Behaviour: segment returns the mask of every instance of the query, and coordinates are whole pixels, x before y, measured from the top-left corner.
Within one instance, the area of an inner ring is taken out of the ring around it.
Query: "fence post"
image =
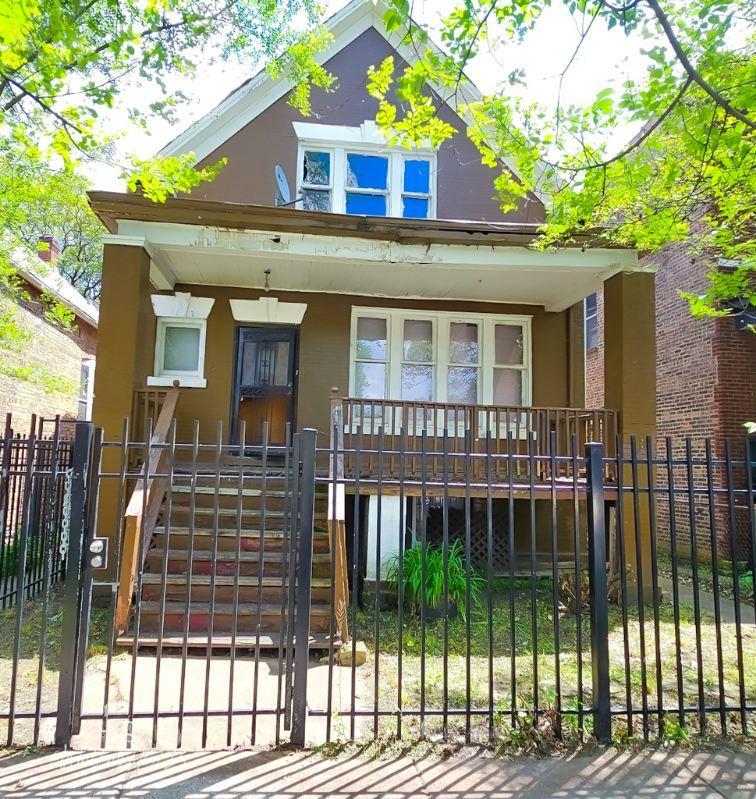
[[[599,743],[607,744],[611,743],[611,728],[608,630],[608,593],[605,512],[603,474],[603,445],[599,443],[587,443],[585,449],[587,481],[587,513],[591,638],[592,668],[592,694],[594,735]]]
[[[76,426],[72,457],[72,473],[69,524],[69,545],[64,586],[62,639],[59,680],[55,742],[57,746],[68,747],[71,741],[76,675],[77,649],[80,622],[86,624],[88,619],[80,619],[81,601],[81,575],[83,555],[84,530],[86,521],[87,484],[93,429],[92,422],[78,422]]]
[[[291,740],[294,745],[304,747],[306,738],[308,659],[309,651],[312,566],[313,560],[313,537],[315,482],[316,430],[308,428],[301,433],[301,455],[302,471],[300,483],[300,509],[298,531],[298,545],[299,555],[297,569],[294,668],[294,675]]]

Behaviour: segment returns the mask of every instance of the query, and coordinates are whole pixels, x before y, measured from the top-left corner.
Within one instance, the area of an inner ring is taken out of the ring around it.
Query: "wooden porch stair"
[[[175,466],[170,490],[166,492],[145,558],[140,590],[131,611],[128,627],[117,641],[122,645],[133,645],[135,635],[140,646],[206,648],[211,635],[212,648],[278,647],[286,622],[284,580],[288,591],[289,533],[285,531],[289,499],[285,491],[288,477],[282,468],[272,468],[263,476],[260,469],[246,468],[241,490],[237,467],[230,464],[217,469],[204,466],[196,475],[191,468]],[[310,624],[310,647],[327,646],[330,629],[331,560],[327,518],[327,495],[316,493]]]

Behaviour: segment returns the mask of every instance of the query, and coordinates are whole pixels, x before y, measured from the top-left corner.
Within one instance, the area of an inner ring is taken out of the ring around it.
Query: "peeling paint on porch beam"
[[[314,258],[404,264],[431,264],[453,266],[473,266],[485,269],[550,269],[570,271],[588,269],[611,273],[618,271],[642,271],[635,251],[598,248],[591,249],[571,248],[541,251],[522,246],[476,244],[405,244],[389,241],[270,231],[236,230],[218,227],[124,220],[119,223],[119,233],[128,236],[141,236],[156,248],[195,248],[208,252],[222,250],[310,259]]]

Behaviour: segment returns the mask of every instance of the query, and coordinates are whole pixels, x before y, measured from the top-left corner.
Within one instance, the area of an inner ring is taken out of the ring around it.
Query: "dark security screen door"
[[[297,329],[293,327],[245,327],[239,329],[237,355],[235,411],[234,416],[234,440],[239,442],[242,421],[246,422],[245,443],[249,445],[262,444],[264,424],[268,422],[269,442],[274,445],[285,443],[286,424],[294,421],[296,377],[296,355]]]

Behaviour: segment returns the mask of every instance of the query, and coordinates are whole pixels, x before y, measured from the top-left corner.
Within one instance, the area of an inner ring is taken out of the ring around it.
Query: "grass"
[[[578,650],[582,654],[584,703],[590,708],[591,694],[590,632],[588,612],[582,612],[581,644],[578,648],[576,615],[559,613],[559,652],[555,646],[553,603],[549,580],[539,580],[535,606],[536,635],[533,641],[530,591],[520,582],[514,586],[514,647],[510,622],[510,600],[505,584],[499,583],[492,600],[492,662],[495,737],[521,751],[523,741],[535,742],[553,738],[558,725],[556,709],[578,709]],[[402,627],[402,703],[405,708],[419,708],[421,696],[421,669],[424,661],[426,707],[443,709],[444,681],[444,622],[426,625],[425,657],[419,617],[408,615]],[[395,709],[398,704],[398,673],[399,627],[396,609],[386,609],[379,613],[380,647],[375,652],[375,612],[368,604],[357,616],[356,636],[367,643],[370,655],[367,667],[361,673],[361,706],[373,708],[375,668],[379,670],[378,706],[383,709]],[[489,644],[486,606],[470,616],[470,675],[472,708],[489,708]],[[676,640],[672,605],[664,600],[660,606],[659,625],[662,704],[666,710],[678,709]],[[449,620],[447,673],[448,707],[465,709],[466,685],[466,625],[463,618]],[[692,607],[683,605],[680,610],[680,665],[683,678],[682,698],[685,708],[698,706],[697,640]],[[626,706],[625,654],[622,611],[611,604],[609,644],[612,706]],[[703,686],[706,706],[719,706],[719,668],[714,620],[705,615],[700,632]],[[643,668],[641,658],[641,628],[637,606],[628,609],[629,681],[632,707],[641,708],[643,701]],[[722,677],[727,705],[739,704],[740,690],[735,625],[722,624]],[[653,607],[644,607],[646,703],[650,708],[657,705],[657,681]],[[743,684],[750,704],[756,703],[756,631],[752,624],[742,624]],[[676,741],[700,730],[697,714],[686,715],[682,732],[676,716],[668,716],[660,737]],[[443,732],[443,722],[439,716],[430,716],[423,731],[417,717],[404,719],[404,730],[411,734],[436,735]],[[636,716],[630,728],[625,714],[614,719],[614,729],[620,737],[642,734],[641,718]],[[470,740],[481,743],[488,741],[488,716],[472,716]],[[447,735],[452,741],[465,733],[465,717],[449,717]],[[561,720],[564,736],[578,738],[577,715],[564,715]],[[708,714],[706,734],[721,734],[718,712]],[[727,713],[728,734],[741,733],[739,715]],[[382,736],[396,732],[395,719],[383,717],[379,726]],[[515,705],[523,713],[512,716],[511,669],[516,674]],[[649,737],[659,736],[658,716],[649,719]],[[557,663],[560,672],[561,698],[557,698]],[[529,713],[537,696],[539,716]],[[756,728],[756,714],[751,714],[749,730]],[[585,730],[590,731],[590,718],[586,718]]]
[[[45,603],[43,595],[24,602],[22,620],[15,700],[16,712],[34,712],[36,707],[43,622],[45,615]],[[46,643],[41,672],[42,691],[40,696],[42,711],[55,709],[59,674],[63,621],[62,586],[55,586],[50,594],[47,609]],[[0,708],[6,713],[10,703],[10,691],[17,622],[17,612],[16,607],[0,611]],[[106,649],[109,611],[94,607],[91,612],[89,647],[88,654],[93,655]],[[0,723],[0,739],[4,739],[7,722]],[[27,726],[31,723],[24,720],[19,724]]]

